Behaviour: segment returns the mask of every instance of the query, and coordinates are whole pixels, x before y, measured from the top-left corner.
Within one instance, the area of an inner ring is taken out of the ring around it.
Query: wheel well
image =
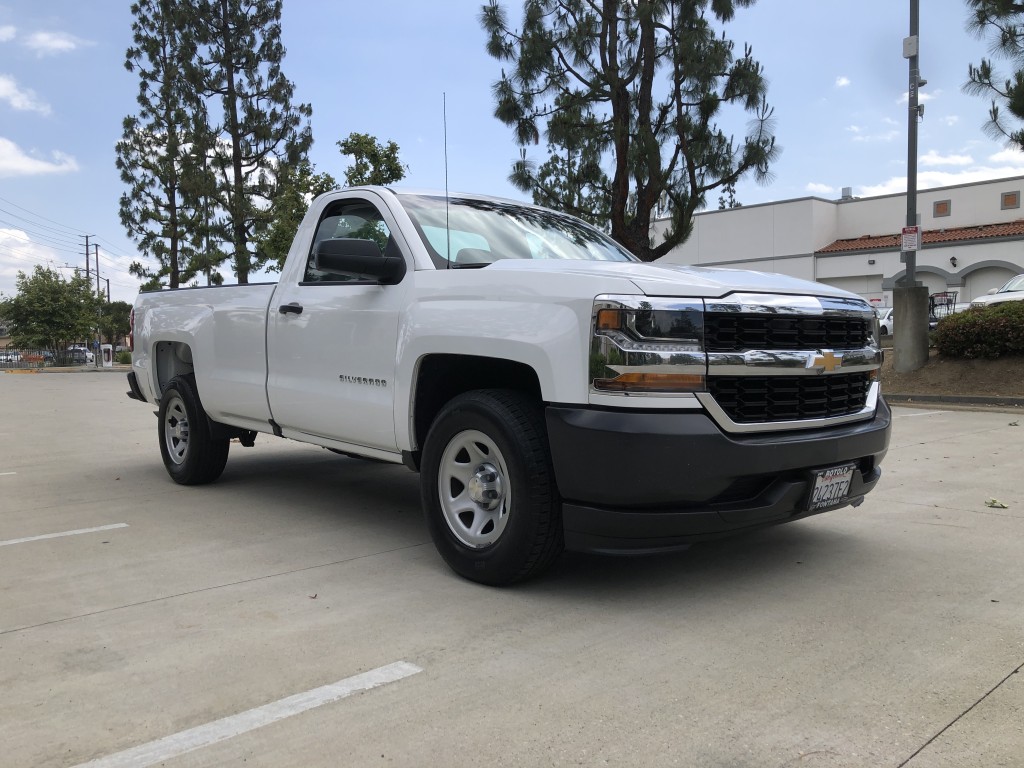
[[[436,416],[444,405],[458,395],[471,390],[499,388],[522,391],[541,402],[541,387],[536,373],[529,365],[504,359],[465,355],[436,354],[427,356],[420,361],[415,389],[415,399],[413,405],[413,423],[415,444],[418,448],[423,445],[428,431]]]
[[[187,344],[179,342],[158,342],[154,348],[155,368],[157,376],[158,396],[162,393],[168,382],[176,376],[183,375],[194,372],[192,353],[191,349]]]

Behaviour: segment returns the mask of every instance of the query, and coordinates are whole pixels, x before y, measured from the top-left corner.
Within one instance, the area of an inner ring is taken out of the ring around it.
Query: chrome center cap
[[[488,510],[493,510],[499,506],[504,496],[505,492],[503,480],[498,469],[491,464],[486,463],[479,466],[474,474],[467,483],[467,489],[470,499],[476,504]]]

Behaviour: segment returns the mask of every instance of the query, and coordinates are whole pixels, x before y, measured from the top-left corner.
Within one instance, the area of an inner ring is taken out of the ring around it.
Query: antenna
[[[449,212],[448,170],[447,145],[446,106],[446,92],[443,92],[443,134],[444,156],[445,196],[446,232],[446,269],[451,269],[451,250],[450,235]]]

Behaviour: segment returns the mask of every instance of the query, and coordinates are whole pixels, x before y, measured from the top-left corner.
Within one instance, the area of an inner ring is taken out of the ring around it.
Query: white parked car
[[[976,298],[971,302],[971,307],[984,307],[1011,301],[1024,301],[1024,273],[1013,278],[1000,288],[990,290],[987,295]]]
[[[894,308],[880,308],[876,310],[879,320],[879,331],[882,336],[886,336],[893,335]]]
[[[78,345],[73,345],[68,347],[66,351],[72,363],[83,364],[94,364],[94,353],[85,347]]]

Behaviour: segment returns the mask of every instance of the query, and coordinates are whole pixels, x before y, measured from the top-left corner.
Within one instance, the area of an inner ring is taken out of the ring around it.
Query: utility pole
[[[99,318],[97,314],[96,341],[94,348],[94,367],[99,368],[102,343],[101,332],[99,325]],[[101,298],[99,259],[99,244],[94,244],[95,252],[96,284],[97,298]],[[99,306],[96,311],[99,313]]]
[[[90,247],[89,238],[96,235],[83,235],[85,242],[85,251],[86,273],[87,281],[91,282],[90,263]]]
[[[901,261],[907,265],[903,285],[894,289],[894,369],[900,373],[916,371],[928,362],[928,289],[916,281],[916,253],[924,236],[917,222],[917,184],[918,122],[923,115],[923,108],[919,103],[919,88],[927,83],[920,78],[919,61],[920,36],[919,31],[919,0],[910,0],[910,25],[909,36],[903,40],[903,56],[909,60],[908,107],[907,215],[906,226],[903,231]]]
[[[919,103],[919,87],[924,84],[920,79],[919,60],[919,0],[910,0],[910,36],[904,40],[904,57],[909,59],[908,113],[907,206],[906,227],[917,227],[917,187],[918,119],[924,115]],[[916,256],[917,248],[912,247],[902,253],[901,259],[906,265],[905,286],[912,287],[916,285]],[[920,245],[921,233],[918,229],[916,247]]]

